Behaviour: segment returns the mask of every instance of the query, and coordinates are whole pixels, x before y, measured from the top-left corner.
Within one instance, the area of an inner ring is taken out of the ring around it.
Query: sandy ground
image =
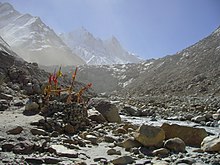
[[[26,116],[21,113],[24,111],[24,107],[23,107],[21,108],[20,108],[12,110],[8,110],[1,112],[0,113],[0,135],[3,136],[7,136],[7,131],[16,127],[16,126],[20,126],[24,129],[21,134],[18,135],[21,136],[27,134],[28,132],[33,126],[30,125],[31,122],[37,121],[43,118],[42,116],[38,115],[30,116]]]

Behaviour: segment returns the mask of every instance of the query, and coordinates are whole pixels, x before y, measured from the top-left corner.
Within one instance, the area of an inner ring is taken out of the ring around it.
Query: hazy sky
[[[69,32],[83,26],[95,36],[104,39],[110,38],[112,35],[116,36],[126,50],[137,54],[144,59],[162,57],[169,54],[173,54],[191,45],[207,36],[217,28],[220,24],[220,0],[0,0],[0,2],[8,2],[12,4],[16,10],[22,13],[29,13],[34,16],[39,16],[43,21],[47,25],[58,33],[65,32]]]

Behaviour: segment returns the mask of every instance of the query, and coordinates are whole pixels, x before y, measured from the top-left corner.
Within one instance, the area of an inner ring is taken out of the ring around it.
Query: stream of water
[[[178,125],[194,127],[199,128],[204,128],[209,134],[214,135],[220,135],[220,127],[213,127],[203,126],[197,123],[196,123],[189,121],[182,121],[172,120],[158,119],[155,121],[153,120],[149,117],[138,117],[130,116],[120,115],[123,121],[127,121],[130,122],[134,124],[139,124],[137,125],[146,124],[156,126],[160,126],[164,123],[173,124],[178,124]]]

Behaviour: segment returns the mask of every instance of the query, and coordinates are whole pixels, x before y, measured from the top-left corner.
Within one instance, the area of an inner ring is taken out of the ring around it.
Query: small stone
[[[197,123],[199,123],[203,121],[206,121],[206,117],[204,116],[197,116],[191,119],[191,120]]]
[[[48,148],[49,152],[55,153],[58,157],[59,156],[73,158],[78,158],[78,153],[75,152],[75,150],[69,149],[66,147],[62,145],[51,145],[49,149]]]
[[[38,114],[40,112],[39,105],[35,102],[29,102],[31,103],[27,103],[25,106],[25,111],[24,109],[23,114],[29,116]]]
[[[220,120],[220,113],[215,113],[217,114],[213,114],[212,117],[212,118],[216,120]]]
[[[34,135],[43,135],[43,136],[47,135],[47,132],[41,129],[38,129],[34,128],[29,131]]]
[[[3,152],[11,152],[15,145],[13,142],[8,142],[4,143],[1,147]]]
[[[64,131],[68,134],[72,134],[75,133],[75,129],[73,125],[72,127],[72,125],[68,123],[68,125],[67,123],[64,127]]]
[[[119,151],[114,150],[116,149],[109,149],[107,152],[108,155],[121,155],[121,152]]]
[[[25,140],[26,141],[22,141],[16,144],[14,148],[13,147],[13,152],[16,154],[30,154],[34,152],[33,148],[34,150],[34,144],[29,141]]]
[[[44,163],[49,164],[56,164],[62,161],[61,159],[52,157],[45,157],[43,158],[44,162]]]
[[[6,138],[2,136],[0,136],[0,142],[6,140]]]
[[[43,164],[44,162],[42,159],[42,158],[28,157],[29,158],[25,158],[25,160],[27,163],[34,164]]]
[[[133,138],[129,138],[125,139],[122,143],[122,146],[127,149],[135,147],[140,147],[142,144]]]
[[[120,127],[118,128],[114,131],[114,132],[118,134],[124,134],[128,133],[124,128]]]
[[[165,156],[169,155],[170,151],[168,149],[164,148],[159,148],[161,149],[157,149],[152,152],[153,155],[158,156]]]
[[[107,135],[107,136],[104,137],[104,141],[109,143],[113,143],[114,141],[118,141],[116,139],[112,137]]]
[[[20,126],[18,126],[12,129],[7,131],[7,134],[11,134],[15,135],[20,134],[23,130],[24,129]]]
[[[98,138],[96,136],[92,135],[88,134],[90,135],[86,135],[85,139],[89,141],[93,144],[97,144],[97,142]]]
[[[9,106],[8,102],[6,101],[8,100],[0,99],[0,111],[5,111]]]
[[[0,99],[7,100],[12,100],[13,98],[13,96],[8,94],[2,93],[0,93]]]
[[[134,159],[132,157],[128,156],[123,156],[118,158],[117,158],[111,161],[113,164],[123,165],[124,164],[130,164],[134,162]]]

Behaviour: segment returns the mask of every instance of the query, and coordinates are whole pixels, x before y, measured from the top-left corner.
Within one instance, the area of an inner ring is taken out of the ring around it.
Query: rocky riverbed
[[[36,100],[30,103],[29,98],[24,95],[6,93],[1,93],[1,102],[0,125],[0,164],[72,164],[176,164],[220,164],[220,139],[219,135],[220,131],[219,120],[220,113],[219,98],[215,97],[198,98],[194,97],[153,97],[149,96],[138,98],[123,99],[118,97],[98,98],[91,99],[86,107],[79,104],[75,104],[68,105],[59,100],[51,101],[47,108],[42,110],[40,103]]]

